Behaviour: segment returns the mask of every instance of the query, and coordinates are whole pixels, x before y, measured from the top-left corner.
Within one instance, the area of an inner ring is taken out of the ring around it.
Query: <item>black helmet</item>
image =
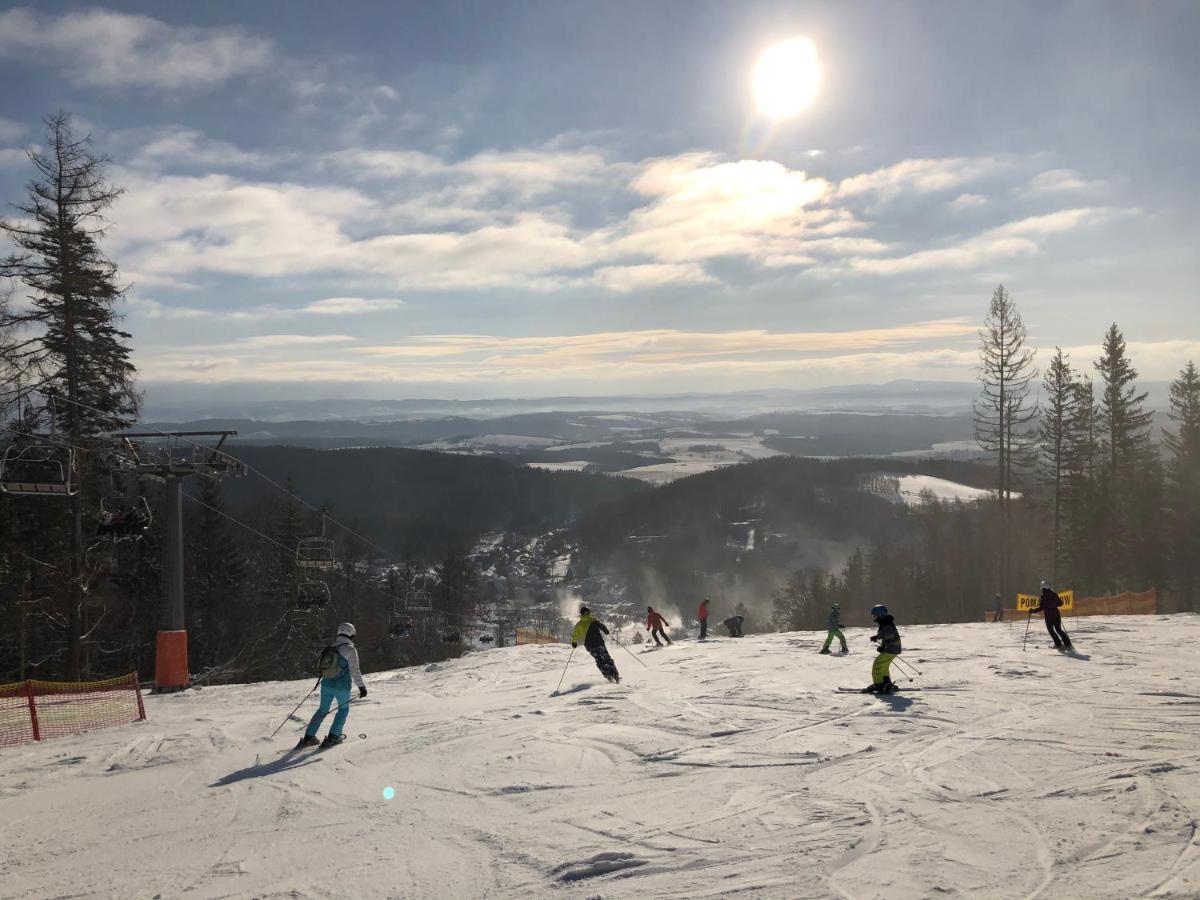
[[[585,605],[580,607],[580,615],[586,615],[590,613],[590,608]]]

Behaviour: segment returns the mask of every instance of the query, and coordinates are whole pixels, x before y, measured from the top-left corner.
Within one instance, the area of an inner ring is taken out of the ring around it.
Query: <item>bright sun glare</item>
[[[761,54],[755,68],[753,84],[755,101],[760,112],[774,119],[781,119],[801,113],[813,102],[820,86],[821,72],[815,44],[808,37],[796,37],[769,48]]]

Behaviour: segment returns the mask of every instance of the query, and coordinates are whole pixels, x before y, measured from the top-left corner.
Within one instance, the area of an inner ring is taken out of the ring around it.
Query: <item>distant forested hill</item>
[[[631,480],[569,472],[549,472],[516,465],[498,458],[466,456],[393,448],[323,450],[233,444],[229,451],[275,481],[294,480],[296,493],[314,505],[328,504],[334,516],[401,557],[431,558],[451,546],[462,546],[487,531],[508,530],[524,533],[541,533],[567,524],[602,503],[646,492],[645,486]],[[225,494],[234,509],[280,499],[282,493],[253,474],[224,481]]]

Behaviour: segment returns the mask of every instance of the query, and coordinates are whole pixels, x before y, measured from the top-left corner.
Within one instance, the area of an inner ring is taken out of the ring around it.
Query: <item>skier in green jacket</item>
[[[609,629],[590,614],[590,609],[583,605],[580,609],[581,617],[572,634],[572,648],[576,648],[580,640],[584,642],[585,649],[592,655],[599,670],[609,682],[620,683],[620,675],[606,647],[602,634],[609,634]]]
[[[820,652],[822,654],[829,654],[831,643],[835,637],[840,641],[842,655],[848,653],[848,647],[843,633],[841,629],[840,616],[840,607],[839,603],[833,603],[827,618],[827,626],[828,632],[826,640]]]

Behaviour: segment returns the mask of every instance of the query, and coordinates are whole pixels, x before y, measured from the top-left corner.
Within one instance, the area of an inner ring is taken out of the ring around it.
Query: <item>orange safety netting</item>
[[[1122,615],[1135,615],[1156,614],[1158,610],[1157,588],[1153,588],[1147,591],[1138,593],[1129,592],[1105,597],[1088,597],[1075,600],[1074,609],[1064,611],[1065,616]],[[1006,609],[1003,613],[1004,620],[1022,620],[1027,617],[1029,611],[1023,611]],[[995,612],[985,612],[985,621],[991,622],[995,621]]]
[[[136,673],[94,682],[55,682],[32,680],[10,684],[0,685],[0,747],[74,734],[145,719],[144,707]]]

